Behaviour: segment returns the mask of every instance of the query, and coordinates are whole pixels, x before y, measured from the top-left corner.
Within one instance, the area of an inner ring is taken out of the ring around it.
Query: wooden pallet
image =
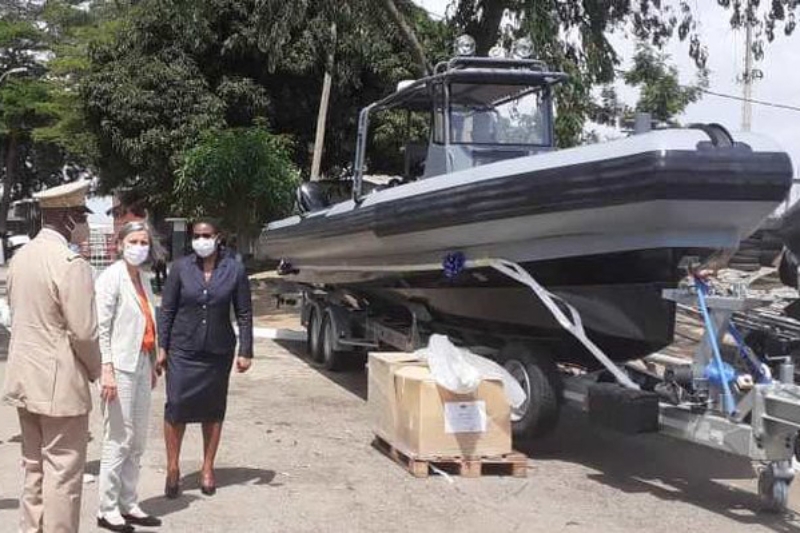
[[[508,475],[521,478],[527,476],[527,456],[518,452],[514,452],[494,457],[432,457],[420,458],[404,453],[377,435],[372,445],[377,449],[402,466],[416,478],[428,478],[432,466],[449,474],[458,475],[462,477],[473,478],[488,475]]]

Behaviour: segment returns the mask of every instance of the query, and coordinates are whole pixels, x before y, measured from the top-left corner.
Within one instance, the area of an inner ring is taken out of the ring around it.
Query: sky
[[[87,206],[94,212],[87,217],[88,224],[100,226],[112,224],[113,219],[105,213],[112,207],[112,198],[109,196],[95,196],[87,199]]]
[[[700,25],[699,31],[709,53],[708,66],[710,70],[709,90],[738,96],[742,96],[742,87],[736,80],[744,69],[745,32],[731,30],[729,23],[730,14],[710,0],[691,0],[690,4]],[[800,67],[796,50],[800,49],[800,28],[791,36],[786,38],[781,27],[776,33],[775,41],[766,45],[764,59],[754,65],[764,73],[764,78],[753,85],[753,99],[800,107]],[[800,177],[800,112],[752,104],[752,132],[768,135],[792,156],[796,177]],[[699,102],[690,105],[679,119],[682,123],[704,122],[721,124],[734,133],[741,130],[742,103],[706,94]],[[694,80],[696,71],[693,61],[688,57],[688,43],[675,39],[664,48],[678,68],[682,82],[690,83]],[[609,39],[623,60],[622,69],[626,68],[633,54],[635,42],[627,38],[625,31],[609,34]],[[418,4],[437,16],[444,15],[449,0],[414,0]],[[619,85],[619,93],[625,104],[634,105],[636,100],[636,91]],[[800,190],[795,190],[793,198],[800,197]]]

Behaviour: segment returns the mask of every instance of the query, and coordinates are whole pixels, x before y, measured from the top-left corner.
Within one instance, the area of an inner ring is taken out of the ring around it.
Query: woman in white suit
[[[150,229],[144,222],[129,222],[122,227],[118,236],[117,245],[122,258],[107,268],[96,281],[96,293],[99,332],[103,366],[101,381],[101,405],[104,423],[104,437],[100,469],[98,526],[113,531],[132,532],[135,525],[153,527],[161,525],[161,520],[142,511],[138,504],[137,487],[141,460],[147,438],[152,388],[157,380],[154,363],[156,344],[155,310],[152,289],[141,267],[153,258],[154,243]]]

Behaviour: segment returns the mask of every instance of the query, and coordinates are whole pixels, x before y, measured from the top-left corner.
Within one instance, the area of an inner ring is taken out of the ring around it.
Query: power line
[[[800,106],[796,106],[754,99],[747,99],[743,97],[725,93],[722,93],[710,90],[681,84],[680,87],[685,89],[689,88],[696,89],[705,94],[742,102],[747,101],[752,104],[800,112]],[[615,73],[623,75],[627,73],[625,70],[615,69]]]
[[[723,98],[744,102],[746,101],[752,104],[760,105],[768,107],[783,109],[800,112],[800,107],[754,99],[746,99],[742,97],[713,91],[705,89],[699,89],[703,93]]]

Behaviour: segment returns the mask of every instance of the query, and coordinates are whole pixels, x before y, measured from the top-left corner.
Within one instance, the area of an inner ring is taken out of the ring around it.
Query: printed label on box
[[[486,405],[484,401],[476,401],[472,402],[445,402],[444,408],[445,428],[445,432],[449,434],[460,433],[466,433],[487,432],[487,426]]]

